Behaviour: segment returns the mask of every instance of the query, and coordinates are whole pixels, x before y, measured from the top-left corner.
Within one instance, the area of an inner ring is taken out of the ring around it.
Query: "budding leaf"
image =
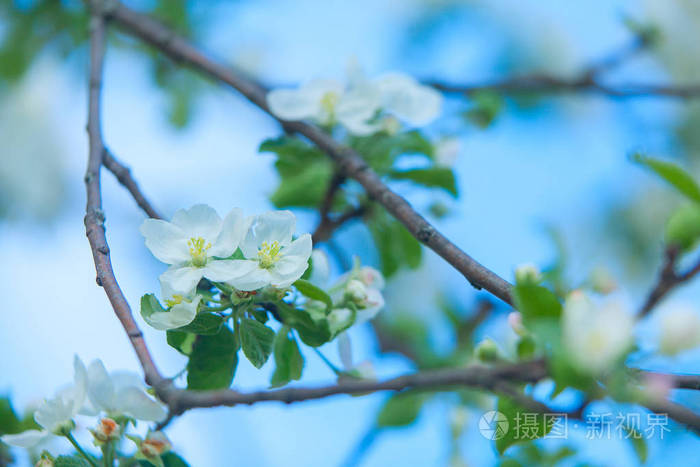
[[[242,318],[239,326],[241,343],[242,348],[245,355],[252,364],[257,368],[261,368],[268,359],[272,351],[272,346],[275,335],[274,331],[270,328],[253,319],[246,318]]]
[[[632,160],[649,168],[673,186],[692,201],[700,203],[700,188],[692,176],[679,166],[670,162],[651,158],[638,153],[631,156]]]
[[[427,398],[425,393],[413,391],[409,391],[396,394],[390,397],[385,403],[378,415],[377,420],[377,425],[381,427],[387,427],[406,426],[412,424],[417,418]]]
[[[428,187],[435,187],[443,189],[455,197],[459,196],[454,173],[452,169],[445,167],[430,167],[428,168],[423,168],[404,170],[395,170],[390,173],[390,178],[398,180],[409,180],[421,185]]]
[[[220,389],[229,387],[233,379],[238,361],[237,352],[239,347],[234,334],[228,327],[222,327],[218,334],[210,336],[197,336],[192,347],[192,352],[187,367],[187,375],[188,389],[201,390]]]
[[[326,312],[330,312],[333,307],[332,299],[325,291],[306,280],[300,279],[293,284],[301,294],[308,298],[325,303],[327,308]]]
[[[300,352],[296,339],[289,335],[290,328],[284,325],[277,334],[274,343],[274,356],[276,367],[271,380],[271,386],[276,387],[283,386],[293,380],[300,380],[304,364],[304,359]]]
[[[197,314],[194,320],[190,324],[176,329],[175,331],[191,333],[201,335],[213,335],[218,334],[226,318],[213,313],[203,312]]]
[[[677,209],[672,215],[666,224],[665,233],[665,240],[667,244],[677,246],[686,251],[692,249],[700,238],[700,206],[693,204],[686,204]]]
[[[511,399],[507,397],[500,397],[498,401],[497,411],[504,416],[507,421],[507,429],[506,423],[500,422],[498,418],[494,420],[493,428],[497,430],[502,427],[502,432],[496,432],[494,437],[497,450],[501,455],[513,444],[525,442],[543,437],[550,432],[557,418],[538,413],[536,413],[517,404]]]

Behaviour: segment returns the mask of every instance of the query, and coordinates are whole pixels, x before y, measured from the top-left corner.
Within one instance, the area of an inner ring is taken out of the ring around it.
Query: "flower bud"
[[[691,308],[680,307],[662,317],[661,326],[661,333],[659,347],[660,353],[667,355],[675,355],[683,351],[691,349],[700,345],[700,317],[696,311]]]
[[[606,295],[616,290],[617,286],[617,282],[608,269],[601,267],[597,267],[590,273],[590,281],[591,287],[595,292]]]
[[[96,428],[90,430],[95,439],[95,443],[99,445],[121,438],[121,426],[114,420],[105,416],[105,418],[100,419]]]
[[[527,330],[523,324],[522,313],[516,311],[509,313],[507,319],[508,323],[515,333],[520,336],[523,336],[527,334]]]
[[[147,458],[151,458],[159,456],[171,450],[171,443],[163,432],[158,431],[148,433],[145,440],[143,440],[139,447],[139,451]]]
[[[42,457],[36,462],[35,467],[52,467],[56,464],[54,464],[54,460],[50,457],[46,455],[42,455]]]
[[[475,350],[475,357],[483,362],[494,362],[500,359],[500,351],[496,343],[490,338],[486,338],[478,344]]]
[[[346,297],[351,301],[356,304],[360,306],[365,306],[367,299],[367,288],[365,284],[359,280],[351,279],[347,284],[345,289]]]
[[[539,268],[535,265],[530,263],[526,263],[521,265],[516,268],[515,273],[515,278],[517,283],[537,283],[541,282],[542,278]]]

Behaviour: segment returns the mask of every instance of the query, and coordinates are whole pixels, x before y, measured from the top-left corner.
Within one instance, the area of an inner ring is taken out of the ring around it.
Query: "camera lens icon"
[[[480,432],[484,438],[491,440],[497,440],[503,438],[509,430],[509,423],[506,417],[503,413],[496,411],[490,411],[483,414],[480,419],[478,424]]]

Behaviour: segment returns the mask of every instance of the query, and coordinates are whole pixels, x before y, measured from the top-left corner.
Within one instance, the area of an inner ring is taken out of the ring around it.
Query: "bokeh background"
[[[569,282],[581,283],[594,268],[606,267],[621,283],[620,298],[637,305],[654,277],[661,255],[663,222],[680,199],[627,158],[634,149],[678,160],[697,173],[700,107],[689,101],[650,97],[619,99],[581,93],[507,100],[493,122],[483,129],[464,120],[470,101],[452,97],[428,134],[460,137],[460,151],[455,164],[461,196],[458,200],[399,184],[395,187],[423,212],[439,202],[450,212],[435,222],[450,239],[499,274],[510,279],[517,264],[532,262],[544,267],[563,257]],[[461,83],[478,83],[525,72],[540,71],[566,77],[633,40],[627,18],[656,25],[661,33],[659,42],[604,77],[609,82],[691,83],[700,78],[700,3],[677,0],[560,2],[503,0],[481,1],[417,0],[183,2],[150,0],[124,2],[174,22],[216,58],[239,67],[269,84],[293,84],[317,77],[343,77],[349,60],[357,60],[370,75],[397,69],[421,78]],[[108,368],[140,370],[134,354],[96,279],[83,225],[84,195],[87,51],[84,28],[71,26],[82,10],[81,2],[1,1],[0,12],[0,298],[0,393],[10,394],[17,409],[28,407],[71,378],[73,353],[87,360],[102,358]],[[180,207],[205,202],[224,212],[237,205],[250,214],[271,208],[267,197],[278,185],[271,154],[258,154],[260,141],[280,134],[276,123],[233,92],[176,69],[124,36],[113,33],[106,61],[104,96],[104,135],[113,152],[130,166],[147,195],[167,217]],[[340,397],[288,406],[272,403],[249,407],[192,411],[174,422],[168,432],[178,452],[194,466],[327,466],[343,464],[370,430],[386,393],[360,397]],[[478,411],[469,412],[466,433],[451,440],[452,406],[439,398],[430,402],[412,426],[379,432],[361,453],[360,466],[453,465],[486,466],[499,463],[493,446],[477,432]],[[438,294],[458,303],[472,304],[477,293],[429,251],[420,269],[401,272],[389,284],[385,314],[408,312],[427,323],[436,348],[449,347],[452,338],[435,301]],[[132,306],[142,294],[155,290],[162,266],[148,253],[137,230],[144,216],[112,176],[103,174],[107,232],[117,277]],[[561,465],[638,465],[631,444],[618,440],[586,440],[585,429],[571,429],[567,443],[580,451]],[[649,465],[693,465],[698,440],[680,429],[663,439],[650,439]],[[356,360],[371,360],[379,376],[393,376],[412,369],[409,361],[396,354],[380,355],[370,326],[351,330]],[[180,372],[186,360],[167,346],[164,334],[142,325],[159,367],[168,375]],[[370,265],[378,261],[362,225],[341,230],[338,242],[348,254],[358,254]],[[691,352],[671,360],[649,358],[638,354],[638,366],[697,372],[700,354]],[[272,369],[270,363],[260,371],[241,359],[234,384],[238,388],[266,388]],[[506,312],[496,312],[477,332],[507,345],[515,339],[505,322]],[[335,377],[313,353],[307,352],[303,384],[330,383]],[[317,221],[314,212],[297,211],[300,232],[312,231]],[[698,287],[689,286],[673,295],[672,301],[697,302]],[[696,395],[675,394],[673,398],[698,409],[700,401]],[[555,449],[564,442],[543,440],[544,449]],[[333,342],[321,350],[337,361]],[[17,450],[17,465],[29,465],[24,453]],[[44,5],[59,3],[62,17]],[[653,322],[639,332],[653,335]]]

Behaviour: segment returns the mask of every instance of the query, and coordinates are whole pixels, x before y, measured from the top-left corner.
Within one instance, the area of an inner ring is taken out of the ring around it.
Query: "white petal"
[[[311,256],[312,260],[312,271],[309,280],[315,285],[322,288],[326,286],[330,276],[330,266],[328,257],[326,253],[318,249],[314,249]]]
[[[208,263],[203,269],[203,274],[207,279],[218,282],[225,282],[248,274],[257,268],[257,262],[249,260],[216,260]]]
[[[269,92],[266,97],[268,106],[273,114],[280,119],[291,121],[316,118],[321,113],[320,100],[313,96],[296,89],[279,89]]]
[[[166,415],[166,410],[161,404],[151,398],[142,390],[135,387],[128,387],[119,392],[117,398],[117,406],[119,410],[139,420],[148,421],[153,421],[157,422],[163,420]]]
[[[345,370],[349,370],[353,368],[352,353],[352,345],[351,340],[347,332],[342,332],[338,337],[338,351],[341,362]]]
[[[376,289],[381,290],[385,287],[385,280],[381,272],[374,268],[367,266],[363,266],[359,271],[359,277],[362,282],[369,287]]]
[[[116,392],[118,392],[128,387],[134,387],[142,389],[145,389],[145,384],[142,378],[138,373],[131,371],[118,370],[109,373],[109,375]]]
[[[381,107],[380,95],[376,88],[371,86],[361,86],[345,94],[338,104],[336,110],[336,115],[338,120],[351,131],[353,127],[359,128],[364,127],[368,128],[381,126],[381,125],[367,123],[376,116]]]
[[[284,211],[271,211],[257,216],[252,226],[241,245],[241,248],[246,258],[251,259],[257,258],[258,249],[263,242],[271,243],[276,241],[282,246],[288,245],[291,241],[296,225],[296,220],[294,214],[286,210]]]
[[[88,367],[88,397],[95,408],[107,411],[114,409],[115,389],[112,381],[101,360],[94,360]]]
[[[382,106],[387,111],[415,126],[422,126],[428,124],[438,116],[441,111],[443,98],[439,92],[429,87],[418,84],[414,79],[407,75],[396,73],[392,73],[383,76],[376,80],[376,84],[382,95]]]
[[[308,261],[308,259],[311,255],[312,249],[312,238],[310,234],[307,233],[300,236],[290,244],[281,250],[283,257],[291,256],[298,257],[302,258],[304,261]]]
[[[192,302],[188,302],[184,301],[171,307],[169,311],[152,313],[150,316],[144,316],[144,320],[151,326],[160,331],[174,329],[190,324],[195,319],[197,312],[197,307],[202,297],[198,297]]]
[[[249,273],[240,277],[239,277],[226,282],[239,290],[246,291],[251,291],[259,289],[270,284],[271,276],[268,270],[257,267]]]
[[[161,297],[165,300],[170,300],[174,298],[174,295],[179,295],[186,298],[191,300],[195,297],[196,293],[196,284],[192,289],[185,291],[179,291],[174,289],[168,281],[162,280],[162,274],[159,278],[159,282],[161,286]]]
[[[367,290],[367,298],[368,306],[365,308],[358,311],[357,316],[356,323],[362,323],[372,319],[382,310],[385,304],[382,294],[377,289],[369,288]]]
[[[244,218],[242,210],[236,208],[231,211],[224,219],[220,233],[212,247],[208,252],[210,256],[215,256],[225,258],[233,254],[236,250],[246,234],[254,218],[250,217]]]
[[[201,204],[197,204],[188,209],[180,209],[174,215],[171,222],[182,229],[187,239],[200,237],[211,243],[216,240],[222,228],[222,220],[214,209],[207,205]]]
[[[33,448],[52,437],[53,435],[47,431],[43,430],[29,430],[16,434],[4,435],[0,437],[0,441],[9,445],[29,449]]]
[[[167,286],[174,291],[182,292],[183,295],[194,289],[203,276],[203,268],[199,268],[187,266],[182,267],[178,266],[172,266],[160,276],[161,283],[167,283]]]
[[[156,258],[167,264],[174,264],[185,261],[190,259],[189,249],[187,243],[187,239],[181,228],[163,220],[153,219],[146,219],[140,227],[140,232],[145,238],[145,244]]]

